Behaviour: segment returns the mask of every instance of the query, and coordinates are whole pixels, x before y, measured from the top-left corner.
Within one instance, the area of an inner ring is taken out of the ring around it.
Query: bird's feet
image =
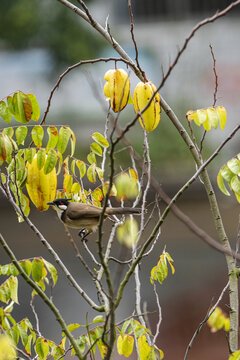
[[[78,234],[81,238],[81,241],[87,241],[86,237],[90,234],[89,233],[86,229],[81,229]]]

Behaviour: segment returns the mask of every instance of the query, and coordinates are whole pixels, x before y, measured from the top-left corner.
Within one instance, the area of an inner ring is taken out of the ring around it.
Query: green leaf
[[[71,163],[71,171],[75,177],[76,174],[75,169],[76,161],[74,158]]]
[[[236,174],[231,180],[231,185],[230,183],[232,190],[240,196],[240,182]]]
[[[57,128],[53,126],[50,126],[47,128],[48,136],[49,134],[49,138],[46,149],[54,149],[57,144],[58,140],[58,132]]]
[[[109,148],[109,144],[105,137],[99,133],[96,132],[92,134],[92,136],[93,140],[103,147],[107,148],[108,146]]]
[[[96,167],[97,174],[100,181],[103,181],[104,179],[104,175],[102,169],[98,167]]]
[[[223,177],[221,173],[221,170],[220,170],[217,176],[217,183],[219,188],[225,195],[230,196],[230,194],[228,190],[227,190],[225,185],[224,182]]]
[[[133,100],[130,92],[129,93],[128,104],[133,104]]]
[[[24,327],[20,324],[17,324],[17,327],[19,331],[22,343],[24,346],[24,348],[27,344],[28,340],[28,336],[27,332]]]
[[[7,282],[10,290],[11,295],[10,295],[12,300],[16,303],[18,304],[18,281],[17,277],[13,276],[11,276],[8,280]]]
[[[67,147],[71,134],[71,130],[67,127],[64,126],[60,128],[58,141],[57,145],[57,149],[60,153],[64,153]]]
[[[238,175],[240,172],[240,160],[236,159],[237,158],[233,158],[227,162],[227,165],[230,170],[235,174]]]
[[[39,121],[38,120],[40,116],[40,108],[36,98],[35,95],[31,94],[27,94],[28,98],[31,100],[32,110],[32,114],[31,119],[35,121]]]
[[[51,149],[50,149],[47,155],[47,157],[44,166],[44,173],[47,174],[49,173],[55,168],[58,158],[55,150]]]
[[[105,321],[102,315],[99,315],[95,317],[94,318],[92,321],[92,323],[96,323],[103,322]]]
[[[12,127],[6,127],[8,128],[4,128],[2,132],[10,138],[12,138],[14,134],[14,131]]]
[[[126,333],[127,329],[131,323],[131,321],[133,320],[129,319],[127,320],[123,323],[123,325],[121,331],[121,335],[124,335]]]
[[[96,164],[94,163],[91,165],[90,165],[87,171],[87,176],[89,181],[93,183],[97,182],[96,181]]]
[[[43,129],[40,125],[36,125],[32,130],[31,135],[32,135],[32,139],[36,147],[40,147],[42,146],[42,142],[44,134],[44,130]]]
[[[40,171],[43,167],[45,163],[46,153],[44,149],[39,149],[39,151],[37,153],[37,166]]]
[[[24,145],[24,142],[28,132],[28,130],[26,126],[21,126],[17,128],[15,133],[17,141],[17,144],[19,145],[21,145],[19,144]]]
[[[70,332],[71,332],[79,328],[80,326],[81,328],[81,325],[77,323],[72,323],[67,326],[67,327]]]
[[[27,259],[22,261],[21,260],[20,264],[25,273],[29,276],[30,276],[32,269],[32,264],[30,260]]]
[[[0,115],[7,124],[11,123],[12,115],[8,107],[4,101],[0,101]]]
[[[87,159],[90,164],[94,164],[93,163],[97,164],[97,163],[96,159],[95,154],[96,153],[92,152],[87,155]]]
[[[102,156],[102,148],[96,143],[92,143],[90,146],[91,151],[97,155],[100,156]]]
[[[47,340],[41,337],[40,337],[36,340],[35,349],[35,350],[37,354],[41,360],[46,360],[48,355],[49,355],[49,345]]]
[[[44,259],[43,260],[45,265],[47,269],[51,275],[53,282],[53,283],[55,286],[58,278],[58,277],[56,268],[49,262]]]
[[[220,171],[221,171],[221,173],[222,177],[226,180],[229,185],[230,185],[232,177],[234,176],[234,173],[229,169],[227,165],[226,165],[222,167]]]
[[[38,283],[43,277],[44,275],[44,264],[42,259],[36,258],[32,261],[32,277],[34,281]]]
[[[86,172],[86,164],[84,162],[80,160],[76,160],[76,164],[79,170],[80,176],[80,178],[84,177],[84,176]]]
[[[29,148],[31,149],[26,149],[25,152],[26,160],[31,164],[36,152],[36,149],[34,148]]]

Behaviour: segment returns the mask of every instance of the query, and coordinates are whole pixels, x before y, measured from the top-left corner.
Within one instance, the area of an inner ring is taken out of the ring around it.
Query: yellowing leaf
[[[41,360],[46,360],[49,354],[49,345],[47,340],[41,337],[40,337],[36,340],[35,349],[35,350],[37,354]]]
[[[27,135],[28,131],[28,130],[26,126],[21,126],[17,128],[15,133],[17,141],[17,144],[20,145],[20,144],[24,145],[24,141]]]
[[[76,194],[80,192],[81,188],[80,184],[78,183],[73,183],[72,187],[71,188],[71,193]]]
[[[76,166],[78,167],[80,175],[80,179],[81,178],[85,175],[86,171],[86,164],[84,162],[80,160],[76,160]]]
[[[68,127],[64,126],[60,128],[58,140],[57,147],[57,149],[60,153],[64,153],[67,147],[70,137],[72,133],[70,129]]]
[[[168,274],[168,264],[169,264],[173,275],[175,273],[175,269],[173,265],[173,260],[170,255],[169,253],[165,252],[165,249],[162,254],[160,256],[158,262],[156,266],[152,268],[150,280],[153,285],[153,283],[154,280],[158,280],[161,285],[166,278]]]
[[[119,355],[124,355],[122,356],[129,357],[132,353],[134,344],[134,340],[133,336],[132,336],[125,334],[123,336],[121,335],[118,336],[117,343],[117,348]]]
[[[109,144],[107,140],[104,136],[99,133],[96,132],[92,134],[92,136],[93,140],[99,144],[101,146],[105,148],[109,147]]]
[[[53,126],[49,126],[47,129],[48,135],[49,135],[49,139],[47,145],[47,149],[48,149],[52,148],[51,149],[55,148],[56,144],[57,146],[58,138],[58,132],[57,128]]]
[[[229,319],[222,311],[220,307],[216,307],[216,308],[210,316],[208,320],[207,321],[208,326],[211,328],[211,332],[215,332],[224,328],[229,328],[228,327]],[[225,326],[226,323],[226,327]]]
[[[117,228],[117,237],[119,242],[130,248],[136,243],[138,236],[138,224],[136,220],[134,218],[128,217],[124,223]]]
[[[137,196],[139,191],[138,188],[135,176],[133,178],[133,174],[131,172],[131,178],[128,173],[120,173],[122,174],[118,175],[115,181],[115,184],[117,192],[117,198],[118,200],[135,199]]]
[[[12,341],[9,336],[5,335],[0,335],[0,360],[15,360],[17,356],[16,350],[14,345]]]
[[[12,115],[8,107],[4,101],[0,101],[0,115],[7,124],[9,124],[11,121]]]
[[[225,185],[224,182],[223,177],[221,173],[221,170],[220,170],[217,176],[217,183],[219,188],[225,195],[230,196],[230,194],[228,190],[227,190]]]
[[[230,355],[231,356],[227,359],[229,360],[240,360],[240,350],[238,350],[236,351]]]
[[[90,146],[91,151],[97,155],[100,156],[102,156],[102,148],[96,143],[92,143]]]
[[[8,136],[3,133],[0,133],[0,161],[5,161],[11,156],[12,152],[12,145],[11,141]]]
[[[36,147],[40,147],[42,146],[42,142],[44,134],[44,132],[43,128],[39,125],[35,126],[34,127],[32,130],[32,133],[31,133],[33,141]]]
[[[36,98],[35,95],[31,94],[27,94],[28,97],[31,101],[32,108],[32,112],[31,119],[35,121],[39,121],[38,120],[40,116],[40,108]]]
[[[87,176],[90,182],[95,183],[96,181],[96,164],[94,163],[92,163],[89,167],[87,171]]]
[[[214,127],[212,128],[217,129],[219,120],[217,113],[215,108],[211,107],[210,107],[206,109],[208,118],[210,123],[210,127]]]
[[[32,104],[31,100],[27,95],[20,91],[16,92],[18,93],[14,93],[13,97],[10,96],[9,95],[7,99],[8,107],[10,111],[18,122],[25,123],[27,123],[31,120],[32,116],[33,109],[32,108]]]
[[[221,130],[223,130],[225,126],[227,118],[227,116],[226,109],[222,106],[218,106],[216,109],[219,119],[220,126]]]
[[[32,262],[32,277],[34,281],[38,283],[43,277],[45,272],[44,271],[44,265],[43,260],[39,258],[35,258]]]
[[[71,190],[73,183],[73,179],[71,175],[69,174],[68,174],[64,176],[63,187],[63,188],[66,193],[70,193],[71,191]]]

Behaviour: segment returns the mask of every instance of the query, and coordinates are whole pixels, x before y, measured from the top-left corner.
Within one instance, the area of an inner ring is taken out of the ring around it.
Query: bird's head
[[[56,210],[60,210],[61,212],[66,210],[69,204],[69,199],[59,198],[61,199],[57,199],[51,202],[46,203],[49,205],[52,205]]]

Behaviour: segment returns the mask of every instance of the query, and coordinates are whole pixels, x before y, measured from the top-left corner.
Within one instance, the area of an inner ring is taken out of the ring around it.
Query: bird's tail
[[[140,214],[142,210],[140,209],[142,208],[136,208],[124,207],[126,208],[119,207],[116,207],[112,208],[107,208],[105,212],[108,215],[113,215],[130,214]]]

